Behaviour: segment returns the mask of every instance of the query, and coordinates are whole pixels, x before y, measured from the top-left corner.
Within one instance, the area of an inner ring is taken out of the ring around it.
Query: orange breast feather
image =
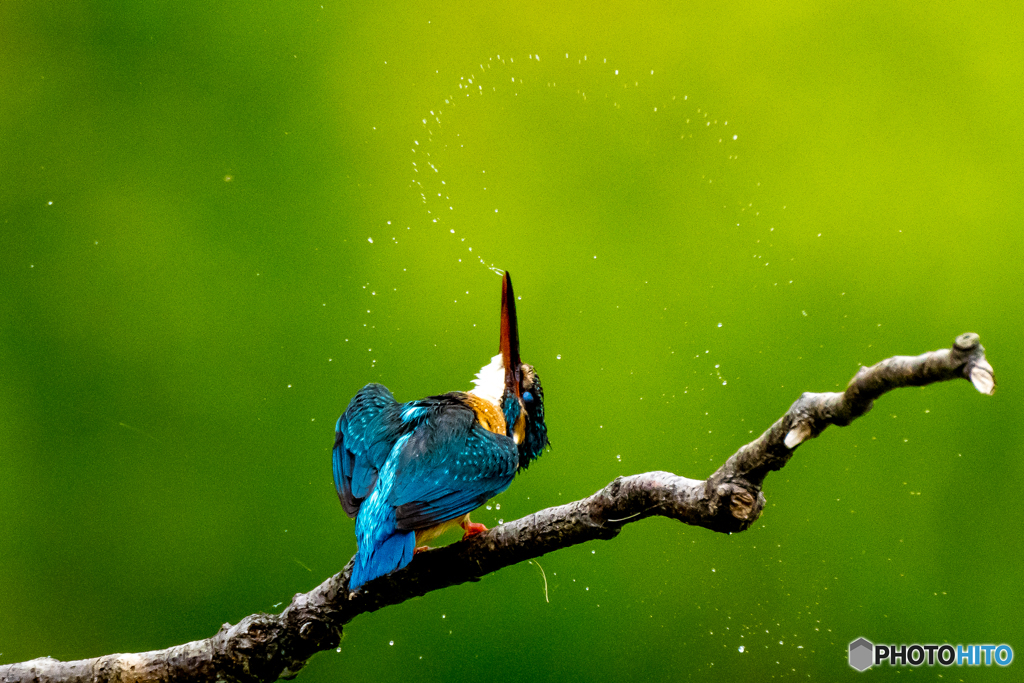
[[[474,410],[478,421],[484,428],[493,433],[504,435],[506,434],[506,425],[504,417],[498,408],[489,401],[473,394],[465,394],[463,399],[464,403]]]

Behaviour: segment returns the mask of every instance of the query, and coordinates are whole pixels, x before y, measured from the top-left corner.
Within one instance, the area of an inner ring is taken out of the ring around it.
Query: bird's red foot
[[[425,545],[421,546],[415,547],[414,551],[414,555],[424,552],[432,550],[432,547]]]
[[[484,524],[468,522],[462,526],[465,532],[463,538],[463,540],[484,532],[488,531],[488,529]]]

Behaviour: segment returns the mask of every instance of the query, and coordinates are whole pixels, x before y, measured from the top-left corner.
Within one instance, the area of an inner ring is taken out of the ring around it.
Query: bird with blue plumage
[[[533,367],[521,362],[515,301],[510,275],[506,271],[503,280],[499,353],[476,374],[472,388],[399,404],[385,386],[371,383],[357,392],[337,422],[333,456],[334,483],[345,512],[354,519],[358,549],[348,587],[353,591],[367,582],[406,566],[425,542],[454,527],[462,527],[465,538],[487,530],[484,525],[471,522],[469,513],[508,488],[518,471],[525,468],[549,446],[540,379]]]

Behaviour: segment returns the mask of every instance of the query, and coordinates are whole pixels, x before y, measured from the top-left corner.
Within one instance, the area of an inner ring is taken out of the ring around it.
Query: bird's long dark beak
[[[521,364],[515,300],[510,274],[506,271],[503,278],[500,342],[500,350],[503,357],[505,372],[505,383],[507,388],[511,389],[516,397],[520,397]]]

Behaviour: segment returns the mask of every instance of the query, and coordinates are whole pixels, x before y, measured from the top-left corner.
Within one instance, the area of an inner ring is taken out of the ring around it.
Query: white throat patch
[[[505,388],[505,371],[503,357],[500,353],[491,359],[489,363],[480,370],[473,381],[474,386],[469,393],[473,394],[494,404],[500,411],[502,398]]]

